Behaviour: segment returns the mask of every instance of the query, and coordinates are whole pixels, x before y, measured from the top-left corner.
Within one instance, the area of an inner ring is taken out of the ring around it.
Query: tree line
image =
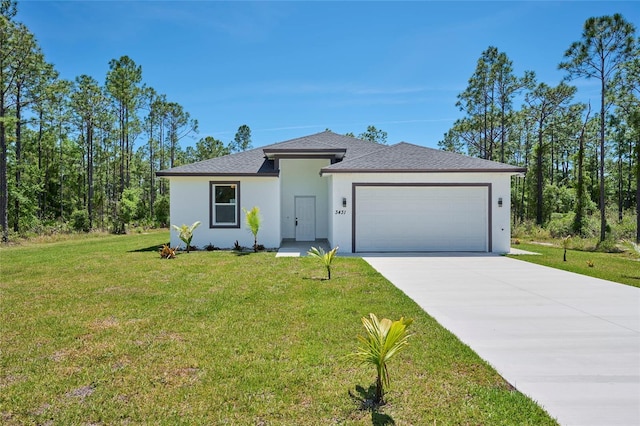
[[[555,86],[537,81],[534,71],[526,71],[521,75],[514,74],[512,61],[496,47],[490,46],[481,55],[465,90],[458,95],[457,105],[464,116],[456,121],[438,144],[441,149],[464,153],[482,158],[527,167],[526,175],[517,177],[511,190],[513,223],[533,221],[540,226],[563,223],[558,232],[565,235],[589,235],[588,221],[597,215],[599,223],[597,237],[603,242],[610,234],[609,216],[620,222],[635,214],[635,240],[640,243],[640,122],[640,40],[633,25],[618,14],[610,16],[592,17],[585,22],[581,38],[570,45],[559,60],[558,68],[566,72],[565,78]],[[598,82],[600,98],[592,104],[573,101],[578,89],[570,83],[577,79],[591,79]]]
[[[103,83],[85,74],[70,81],[61,78],[53,65],[47,62],[32,32],[16,19],[17,3],[11,0],[0,0],[0,217],[3,241],[8,241],[9,233],[42,232],[70,227],[85,230],[100,228],[122,233],[129,222],[152,225],[167,225],[169,220],[168,185],[154,176],[156,171],[252,148],[250,127],[243,124],[228,145],[208,135],[183,149],[181,141],[198,133],[198,123],[182,106],[144,83],[141,67],[128,55],[111,60]],[[580,39],[559,54],[559,68],[566,71],[566,78],[554,86],[538,81],[533,70],[516,76],[509,56],[492,45],[482,52],[466,89],[458,95],[457,105],[464,116],[456,121],[438,144],[443,149],[526,167],[529,172],[516,178],[512,187],[513,222],[517,224],[531,221],[545,227],[559,217],[565,222],[564,232],[585,235],[593,218],[598,215],[600,240],[606,239],[610,227],[606,216],[622,222],[640,208],[640,40],[633,25],[618,14],[587,19]],[[578,91],[572,81],[586,77],[599,81],[600,97],[593,105],[573,101]],[[370,125],[358,138],[386,144],[387,133]],[[636,212],[636,239],[640,242],[640,221]]]
[[[70,81],[61,78],[53,65],[46,61],[36,39],[26,26],[16,20],[17,1],[1,0],[0,7],[0,219],[2,225],[2,242],[8,241],[9,233],[38,232],[71,226],[77,229],[108,229],[114,232],[123,232],[126,224],[136,221],[142,224],[167,224],[169,213],[168,188],[164,181],[155,179],[155,171],[251,148],[251,129],[246,125],[240,126],[233,141],[226,144],[210,136],[202,138],[193,146],[181,147],[181,141],[198,133],[198,122],[182,107],[143,82],[142,67],[127,55],[111,60],[103,83],[88,75],[81,75]]]

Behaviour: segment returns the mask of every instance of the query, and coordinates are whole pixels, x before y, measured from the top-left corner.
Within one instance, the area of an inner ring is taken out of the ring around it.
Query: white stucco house
[[[209,244],[225,248],[232,247],[236,240],[243,246],[253,246],[253,237],[245,223],[243,209],[260,208],[262,220],[257,242],[268,248],[278,247],[286,240],[306,241],[327,240],[332,247],[339,245],[341,252],[405,252],[450,251],[506,253],[510,248],[510,176],[526,171],[522,168],[424,147],[403,142],[388,146],[326,131],[246,151],[160,171],[157,175],[170,181],[170,222],[179,225],[202,221],[201,226],[195,231],[192,244],[199,247]],[[170,242],[174,246],[181,242],[173,231]]]

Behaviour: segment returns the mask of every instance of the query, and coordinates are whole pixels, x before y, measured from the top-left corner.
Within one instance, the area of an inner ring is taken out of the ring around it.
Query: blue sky
[[[370,123],[387,132],[389,143],[404,141],[434,147],[461,114],[455,106],[457,95],[464,90],[483,50],[492,45],[505,52],[513,62],[516,74],[534,70],[539,80],[555,86],[565,75],[556,68],[569,44],[580,39],[585,19],[619,12],[640,31],[640,3],[635,1],[617,2],[540,1],[466,2],[319,2],[117,1],[47,1],[21,0],[17,20],[26,24],[37,38],[46,57],[67,80],[85,73],[104,83],[110,60],[127,55],[142,67],[143,81],[185,108],[199,123],[200,130],[193,140],[183,140],[183,146],[209,134],[228,144],[241,124],[251,126],[254,147],[330,129],[338,133],[362,133]],[[597,101],[597,82],[577,81],[579,99]]]

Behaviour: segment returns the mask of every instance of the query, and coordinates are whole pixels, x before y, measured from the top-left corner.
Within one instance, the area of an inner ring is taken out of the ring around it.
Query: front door
[[[295,202],[295,237],[296,241],[315,241],[316,234],[315,233],[316,224],[315,215],[315,196],[295,196],[294,200]]]

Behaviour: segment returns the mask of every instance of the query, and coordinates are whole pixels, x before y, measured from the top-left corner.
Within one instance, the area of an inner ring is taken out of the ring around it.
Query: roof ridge
[[[279,145],[310,138],[312,138],[325,133],[331,133],[337,135],[339,135],[331,131],[325,131],[327,130],[319,132],[313,134],[289,139],[283,141],[277,142],[259,147],[262,149],[268,148],[277,145]],[[324,145],[323,141],[318,143],[323,143]]]

